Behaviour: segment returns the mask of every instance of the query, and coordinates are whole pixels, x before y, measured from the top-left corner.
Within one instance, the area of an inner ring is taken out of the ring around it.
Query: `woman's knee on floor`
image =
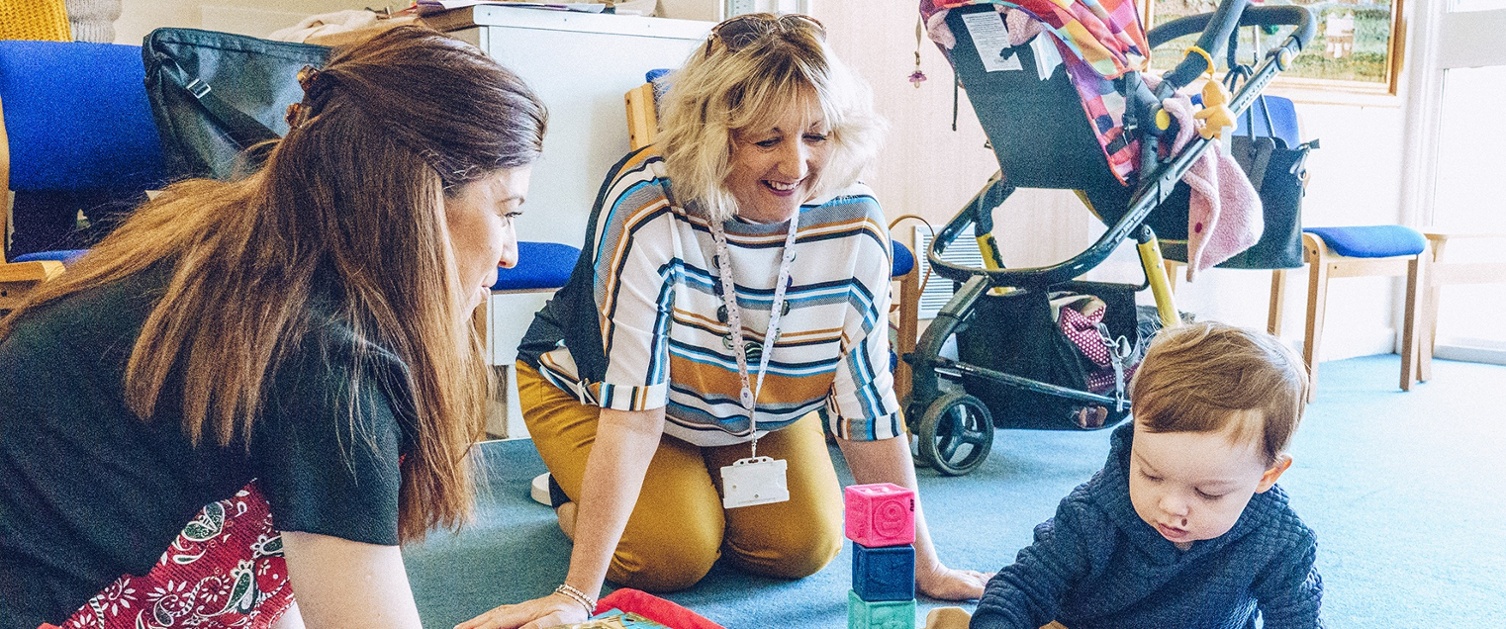
[[[727,553],[742,567],[756,573],[779,578],[801,578],[818,572],[830,563],[840,552],[843,538],[840,521],[817,516],[806,518],[791,518],[781,525],[754,528],[729,539],[726,545]]]
[[[704,527],[689,526],[684,528],[665,528],[654,536],[635,535],[631,540],[625,536],[613,558],[608,571],[608,579],[619,585],[651,592],[670,592],[689,588],[705,577],[719,557],[722,538],[720,528],[712,533],[696,530]]]

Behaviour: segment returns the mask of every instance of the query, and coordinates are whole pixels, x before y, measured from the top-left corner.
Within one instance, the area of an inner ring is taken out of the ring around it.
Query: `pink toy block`
[[[915,500],[913,491],[890,483],[847,486],[844,491],[845,507],[846,535],[848,539],[870,548],[913,544],[915,539]]]

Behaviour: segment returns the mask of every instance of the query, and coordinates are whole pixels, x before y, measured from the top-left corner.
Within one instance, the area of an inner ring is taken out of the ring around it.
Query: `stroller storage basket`
[[[1055,318],[1049,292],[1020,290],[1002,295],[986,294],[975,304],[974,321],[957,333],[958,355],[963,363],[1073,389],[1088,390],[1089,374],[1097,367],[1063,333]],[[1071,429],[1108,427],[1124,417],[1129,408],[1059,396],[1018,387],[1004,386],[985,377],[964,374],[961,379],[964,390],[986,404],[998,428]],[[1103,323],[1113,339],[1123,338],[1131,348],[1142,344],[1132,287],[1116,284],[1077,282],[1060,288],[1096,297],[1105,303]],[[1097,420],[1084,426],[1083,409],[1097,414]]]

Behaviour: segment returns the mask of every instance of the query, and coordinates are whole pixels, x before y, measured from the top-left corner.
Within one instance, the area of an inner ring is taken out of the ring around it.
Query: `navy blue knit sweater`
[[[1114,430],[1111,453],[1104,468],[1060,503],[1055,517],[1036,527],[1034,543],[1020,552],[1015,563],[1001,570],[988,584],[970,625],[974,629],[1014,628],[1036,629],[1056,619],[1071,629],[1253,629],[1260,615],[1265,629],[1318,628],[1322,583],[1314,564],[1316,550],[1314,534],[1289,507],[1286,494],[1278,485],[1253,497],[1231,531],[1215,539],[1196,542],[1183,552],[1138,517],[1129,498],[1128,474],[1133,422]]]

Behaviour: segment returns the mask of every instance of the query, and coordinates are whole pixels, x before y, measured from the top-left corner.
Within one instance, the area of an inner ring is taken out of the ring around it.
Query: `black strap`
[[[159,50],[154,52],[164,75],[177,86],[189,94],[211,116],[217,120],[240,150],[245,150],[262,142],[280,139],[280,135],[268,127],[217,96],[211,85],[187,72],[170,56]]]

